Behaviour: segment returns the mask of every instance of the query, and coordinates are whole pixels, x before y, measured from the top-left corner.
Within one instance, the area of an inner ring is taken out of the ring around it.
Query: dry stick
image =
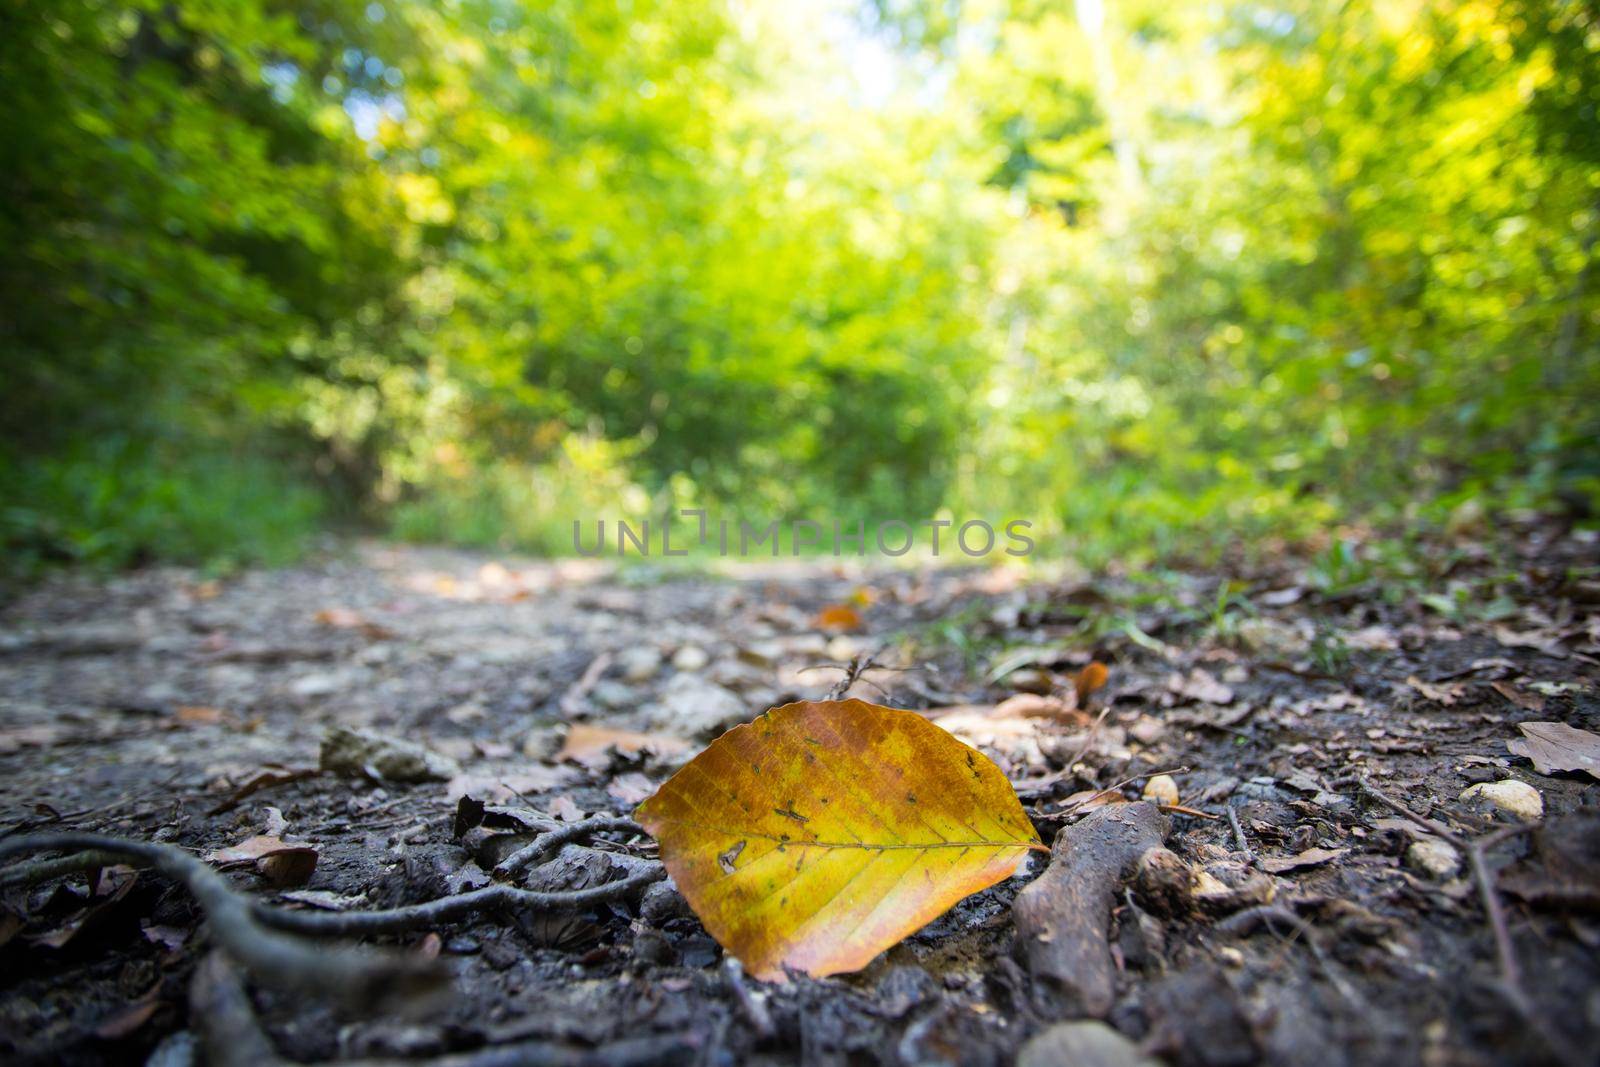
[[[1256,857],[1248,842],[1245,833],[1234,806],[1229,803],[1225,808],[1239,850],[1247,855],[1250,863],[1255,864]]]
[[[832,701],[840,700],[844,695],[867,670],[876,666],[875,658],[880,649],[854,656],[847,665],[828,664],[816,665],[816,669],[836,669],[844,671],[843,676],[828,693],[825,699]],[[883,687],[875,686],[881,692]]]
[[[1069,759],[1063,763],[1064,770],[1070,772],[1072,767],[1086,756],[1092,747],[1096,737],[1097,731],[1111,710],[1111,705],[1107,704],[1092,723],[1083,742],[1076,753]]]
[[[494,874],[500,877],[509,877],[526,867],[551,856],[566,844],[599,832],[622,831],[640,834],[645,832],[641,825],[629,818],[597,816],[546,832],[529,844],[509,855],[494,868]]]
[[[730,955],[724,958],[720,970],[725,983],[758,1036],[764,1039],[772,1037],[776,1031],[771,1016],[764,1003],[755,999],[745,983],[743,966],[737,958]]]
[[[219,873],[177,847],[80,832],[58,832],[11,839],[0,843],[0,862],[31,852],[47,850],[93,850],[149,866],[184,885],[205,914],[214,941],[250,971],[269,983],[286,988],[307,988],[347,999],[372,1001],[433,988],[446,977],[443,968],[432,961],[346,949],[330,949],[265,928],[247,896],[235,891]]]
[[[664,868],[656,866],[623,879],[590,888],[567,891],[536,891],[500,884],[419,904],[385,910],[332,912],[286,910],[262,903],[254,904],[253,912],[256,920],[281,930],[316,936],[353,936],[402,932],[437,924],[458,915],[495,906],[525,907],[548,911],[577,909],[627,897],[666,877]]]

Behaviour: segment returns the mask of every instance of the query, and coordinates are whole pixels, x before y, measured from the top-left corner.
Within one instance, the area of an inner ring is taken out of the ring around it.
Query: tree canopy
[[[661,514],[706,503],[761,516],[1028,518],[1057,550],[1145,554],[1265,533],[1296,537],[1336,523],[1436,520],[1461,507],[1565,507],[1585,517],[1600,499],[1600,299],[1592,272],[1600,210],[1600,11],[1584,0],[1268,2],[925,0],[800,5],[728,0],[568,2],[373,0],[18,0],[0,20],[6,195],[0,209],[1,536],[14,560],[273,557],[319,523],[357,523],[409,537],[565,551],[573,517]]]

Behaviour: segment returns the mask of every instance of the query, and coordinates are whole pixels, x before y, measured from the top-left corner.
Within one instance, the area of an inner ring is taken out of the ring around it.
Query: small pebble
[[[1094,1019],[1054,1024],[1031,1038],[1020,1051],[1016,1061],[1017,1067],[1159,1067],[1159,1061],[1145,1055],[1135,1043],[1103,1022]]]
[[[1412,842],[1405,855],[1407,865],[1436,880],[1443,881],[1453,877],[1459,868],[1460,858],[1455,848],[1443,841],[1435,838],[1425,838]]]
[[[674,656],[672,662],[673,667],[679,671],[690,672],[702,670],[709,662],[710,658],[707,652],[697,646],[687,645],[678,650]]]
[[[1160,774],[1149,779],[1144,788],[1142,794],[1144,799],[1160,804],[1171,806],[1179,804],[1179,791],[1175,781],[1170,775]]]
[[[1541,794],[1531,786],[1519,780],[1509,779],[1503,781],[1473,785],[1461,793],[1459,799],[1466,802],[1481,800],[1500,810],[1523,819],[1538,819],[1543,817],[1543,800]]]

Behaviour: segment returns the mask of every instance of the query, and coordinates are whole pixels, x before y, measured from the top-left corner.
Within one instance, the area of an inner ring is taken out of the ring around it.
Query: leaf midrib
[[[1041,843],[1017,838],[1001,840],[985,839],[966,841],[904,842],[879,844],[870,842],[833,842],[780,836],[757,831],[731,828],[692,820],[658,817],[660,823],[681,825],[728,835],[770,841],[785,847],[875,851],[898,850],[916,850],[920,851],[955,848],[1009,847],[1048,851]]]

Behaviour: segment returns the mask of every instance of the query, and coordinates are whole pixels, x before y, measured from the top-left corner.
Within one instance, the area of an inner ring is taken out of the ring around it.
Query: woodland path
[[[1109,1024],[1172,1064],[1544,1063],[1600,1048],[1600,791],[1590,774],[1539,771],[1505,747],[1526,720],[1600,731],[1600,559],[1594,539],[1531,523],[1505,555],[1465,541],[1430,547],[1415,585],[1329,574],[1290,560],[1218,575],[1024,577],[1015,572],[740,565],[716,572],[522,560],[366,543],[298,567],[213,578],[168,568],[104,578],[65,573],[15,593],[0,611],[0,844],[19,834],[72,828],[166,842],[205,854],[262,834],[315,852],[310,879],[249,862],[226,869],[236,890],[307,906],[373,908],[425,901],[488,884],[493,829],[522,830],[511,810],[558,822],[623,814],[720,730],[784,701],[822,698],[852,656],[876,654],[851,694],[913,710],[965,707],[949,725],[1005,769],[1046,841],[1072,820],[1070,796],[1111,786],[1135,799],[1150,773],[1174,768],[1182,804],[1216,817],[1175,816],[1168,847],[1194,867],[1245,874],[1270,888],[1270,907],[1247,914],[1161,914],[1121,893],[1111,949],[1119,971]],[[449,964],[450,993],[402,1009],[352,1008],[252,983],[246,1007],[278,1055],[303,1062],[432,1058],[506,1046],[539,1063],[1001,1064],[1058,1062],[1038,1036],[1056,1021],[1015,950],[1011,900],[1043,865],[1033,861],[1011,880],[969,899],[856,975],[763,986],[740,979],[670,886],[557,915],[497,908],[375,940]],[[191,1063],[221,1008],[192,997],[208,934],[187,894],[155,872],[109,871],[0,888],[0,1059],[13,1063]],[[607,884],[655,855],[647,838],[606,833],[532,873],[536,887],[560,890]],[[1518,971],[1512,989],[1469,864],[1383,798],[1467,841],[1494,836],[1485,852]],[[375,776],[377,756],[340,768],[323,744],[341,726],[426,745],[434,764]],[[1543,801],[1543,827],[1495,834],[1516,820],[1461,792],[1503,778],[1531,784]],[[1071,693],[1073,674],[1093,660],[1109,666],[1109,683],[1080,707],[994,706],[1021,693]],[[490,806],[463,822],[462,795]]]

